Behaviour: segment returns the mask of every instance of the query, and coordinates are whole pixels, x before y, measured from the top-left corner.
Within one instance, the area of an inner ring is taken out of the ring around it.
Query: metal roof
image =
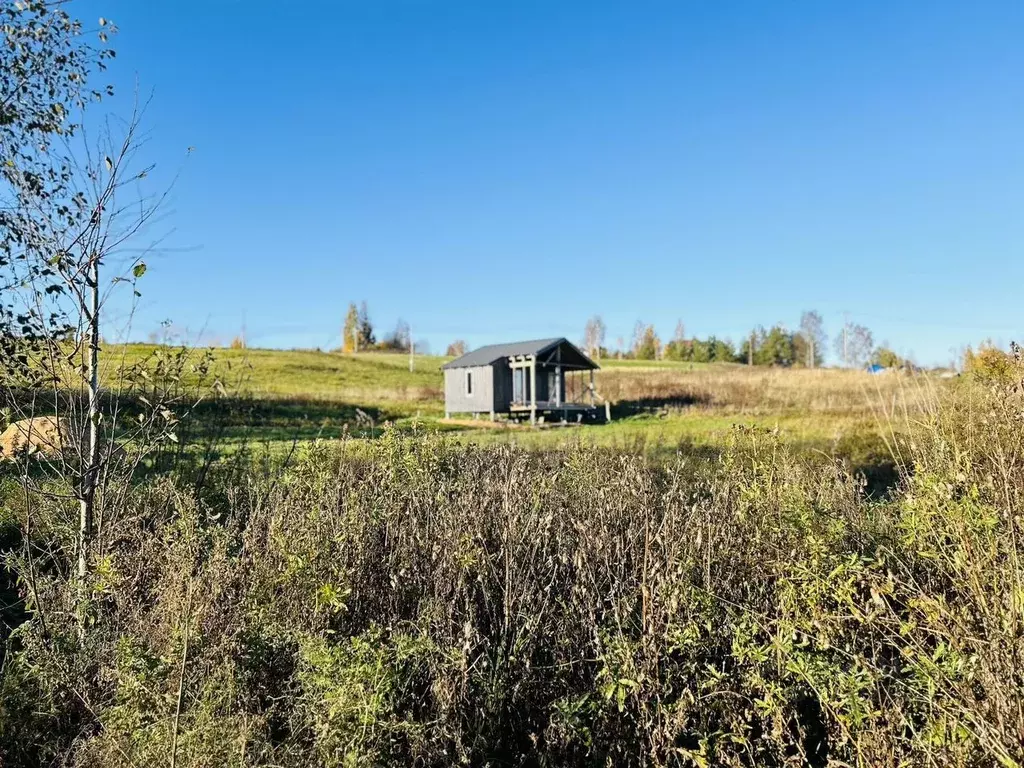
[[[504,358],[519,355],[538,355],[562,343],[570,343],[564,338],[550,338],[548,339],[534,340],[484,346],[465,354],[458,358],[443,365],[442,369],[469,367],[488,365]]]

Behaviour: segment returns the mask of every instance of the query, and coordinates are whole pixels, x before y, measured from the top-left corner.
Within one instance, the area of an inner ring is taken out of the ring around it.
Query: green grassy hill
[[[257,397],[317,399],[351,401],[367,403],[441,400],[441,366],[448,358],[433,356],[416,356],[414,372],[409,370],[409,359],[406,355],[380,353],[342,354],[307,350],[229,349],[214,349],[212,353],[219,373],[233,384]],[[120,365],[137,363],[165,349],[157,345],[134,344],[107,350],[105,371],[109,380],[113,380]]]
[[[931,396],[932,381],[901,376],[873,376],[853,371],[756,368],[733,364],[696,364],[667,361],[604,360],[596,378],[599,392],[613,404],[614,423],[568,428],[494,425],[487,421],[444,421],[442,364],[451,358],[418,355],[412,372],[407,355],[382,353],[343,354],[311,350],[217,349],[211,351],[212,369],[224,384],[226,395],[209,401],[196,411],[200,421],[215,427],[228,446],[240,440],[290,444],[295,440],[336,439],[346,436],[367,437],[378,435],[386,423],[404,431],[445,431],[458,440],[488,443],[508,441],[543,449],[576,440],[668,455],[680,449],[712,454],[728,443],[737,428],[776,429],[787,441],[815,454],[843,456],[860,468],[889,463],[884,436],[902,429],[909,415]],[[105,351],[105,380],[113,385],[119,370],[169,353],[169,348],[150,345],[130,345]],[[891,412],[896,401],[910,407],[897,417]]]

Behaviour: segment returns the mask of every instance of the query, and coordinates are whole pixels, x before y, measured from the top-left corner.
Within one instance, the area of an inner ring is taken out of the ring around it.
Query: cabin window
[[[473,380],[471,371],[466,371],[466,395],[470,397],[473,393]]]

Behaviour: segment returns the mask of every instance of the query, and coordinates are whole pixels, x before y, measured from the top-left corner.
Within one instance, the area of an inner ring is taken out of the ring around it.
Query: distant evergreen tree
[[[365,300],[361,302],[358,316],[359,338],[359,349],[370,349],[376,344],[376,340],[373,327],[369,317],[367,304]]]
[[[776,325],[766,331],[762,325],[757,328],[744,340],[738,357],[740,362],[748,362],[752,361],[754,365],[770,365],[787,367],[793,365],[796,353],[793,334],[789,332],[781,325]],[[751,356],[751,344],[753,344],[753,353]]]

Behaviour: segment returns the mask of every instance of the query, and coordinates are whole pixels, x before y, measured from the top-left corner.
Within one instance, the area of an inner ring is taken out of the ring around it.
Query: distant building
[[[444,365],[446,418],[454,413],[485,414],[494,419],[499,414],[515,417],[528,417],[535,423],[538,416],[551,415],[567,420],[571,417],[580,419],[594,415],[598,410],[594,385],[594,371],[600,367],[565,337],[486,346],[472,351]],[[572,398],[567,398],[567,376],[573,377]]]

